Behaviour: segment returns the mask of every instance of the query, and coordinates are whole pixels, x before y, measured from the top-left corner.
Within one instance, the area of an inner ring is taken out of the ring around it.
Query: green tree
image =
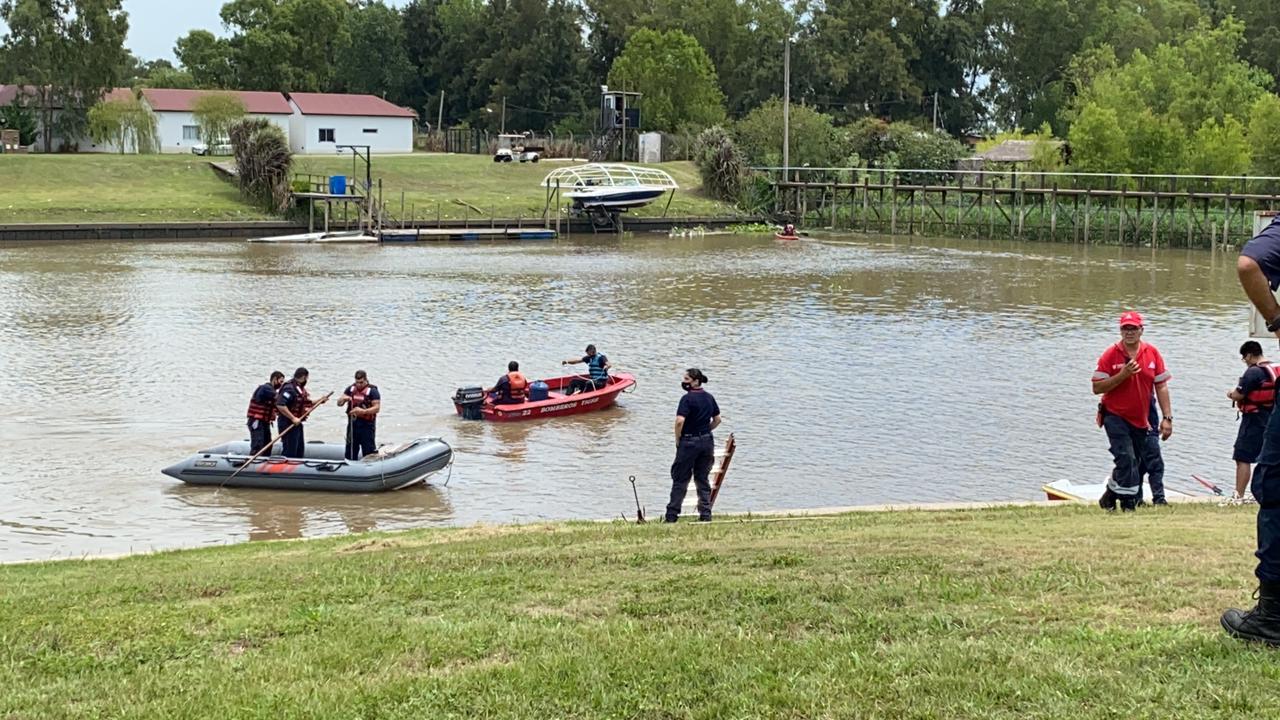
[[[1274,0],[1202,0],[1217,21],[1233,16],[1244,25],[1245,41],[1239,51],[1241,58],[1266,72],[1274,80],[1269,89],[1280,92],[1280,18]]]
[[[236,84],[235,73],[232,61],[233,51],[229,41],[217,37],[207,30],[193,30],[177,40],[174,50],[175,55],[196,86],[204,88],[231,88]]]
[[[642,28],[632,35],[622,53],[614,62],[608,77],[610,87],[642,92],[643,128],[672,131],[684,126],[707,127],[724,119],[723,94],[718,87],[715,69],[706,53],[694,38],[681,31],[658,32]]]
[[[1273,94],[1268,93],[1260,97],[1250,110],[1250,119],[1248,136],[1253,158],[1253,172],[1258,175],[1273,177],[1280,177],[1280,98]]]
[[[37,135],[37,127],[36,114],[21,96],[7,106],[0,107],[0,129],[6,129],[17,130],[19,134],[19,145],[28,146],[35,142]]]
[[[1243,175],[1249,172],[1251,161],[1251,153],[1244,125],[1233,116],[1228,115],[1220,122],[1213,118],[1206,119],[1194,134],[1184,172],[1188,174],[1227,176]]]
[[[484,49],[488,46],[490,29],[487,6],[480,0],[415,0],[403,9],[407,55],[414,68],[414,75],[409,92],[409,104],[426,109],[425,119],[436,122],[442,91],[445,102],[443,117],[445,125],[470,117],[489,100],[489,89],[480,76]]]
[[[135,152],[144,154],[158,152],[158,122],[153,112],[135,97],[103,101],[96,104],[87,112],[87,131],[94,142],[101,144],[114,144],[120,153]]]
[[[350,44],[343,53],[337,72],[337,82],[345,92],[375,94],[397,103],[408,101],[408,89],[414,70],[407,53],[404,20],[400,13],[379,2],[354,8],[350,15]]]
[[[270,121],[263,118],[247,118],[232,126],[230,133],[230,139],[237,166],[237,181],[242,194],[254,202],[271,211],[280,212],[287,207],[292,192],[289,183],[293,157],[287,139],[282,130]]]
[[[274,26],[278,34],[289,37],[289,52],[285,66],[287,73],[277,89],[306,92],[326,92],[334,89],[340,63],[344,61],[342,54],[351,44],[348,20],[350,11],[346,0],[283,0],[275,19]]]
[[[912,74],[912,65],[920,56],[917,39],[925,30],[926,18],[937,13],[937,3],[932,0],[830,0],[821,5],[813,19],[814,45],[822,90],[816,99],[831,102],[836,107],[843,107],[846,117],[856,117],[867,113],[898,118],[918,114],[923,95],[922,82]]]
[[[88,108],[122,80],[129,57],[123,46],[128,27],[128,20],[119,0],[0,0],[0,17],[9,29],[0,41],[6,48],[6,64],[15,83],[33,85],[41,120],[44,149],[51,152],[53,133],[61,128],[65,137],[78,137]],[[54,110],[58,105],[63,108],[55,123]]]
[[[832,167],[841,164],[849,153],[831,117],[806,106],[794,105],[790,113],[790,162],[792,166]],[[782,102],[776,98],[772,98],[749,113],[735,125],[735,137],[749,164],[759,166],[782,166],[783,113]]]
[[[192,114],[198,126],[201,139],[208,145],[226,141],[229,137],[231,128],[246,117],[246,108],[240,97],[232,93],[216,92],[203,95],[197,99],[193,105]]]
[[[1071,127],[1069,138],[1072,150],[1072,166],[1074,170],[1085,172],[1106,172],[1119,173],[1128,172],[1129,166],[1128,144],[1116,111],[1090,103],[1084,107]]]
[[[923,130],[905,122],[896,122],[889,125],[887,143],[896,160],[894,167],[906,169],[948,170],[955,166],[956,161],[967,155],[967,149],[963,144],[941,131]]]
[[[722,126],[716,125],[704,129],[697,138],[694,151],[694,156],[704,187],[715,198],[732,202],[739,198],[748,170],[743,153],[739,150],[730,134]]]

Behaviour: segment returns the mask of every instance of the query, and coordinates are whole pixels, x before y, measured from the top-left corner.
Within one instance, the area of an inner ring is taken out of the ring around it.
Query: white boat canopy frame
[[[543,182],[544,187],[566,189],[594,186],[641,186],[671,190],[680,189],[675,180],[665,171],[653,168],[612,163],[593,163],[557,169],[547,175]]]

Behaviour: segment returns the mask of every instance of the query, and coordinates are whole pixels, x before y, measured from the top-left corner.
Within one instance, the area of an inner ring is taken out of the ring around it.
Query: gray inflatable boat
[[[234,441],[203,450],[161,471],[165,474],[192,485],[367,493],[401,489],[423,482],[431,475],[449,466],[453,456],[451,447],[443,439],[423,437],[400,446],[383,446],[379,452],[356,461],[344,459],[344,445],[316,441],[306,444],[306,459],[285,458],[279,455],[282,450],[280,442],[273,446],[270,457],[264,455],[252,461],[248,467],[235,474],[251,455],[249,441]]]

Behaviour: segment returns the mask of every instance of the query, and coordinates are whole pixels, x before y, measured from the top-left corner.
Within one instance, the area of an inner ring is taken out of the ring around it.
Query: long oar
[[[270,441],[267,445],[251,456],[238,468],[220,484],[218,490],[220,491],[225,484],[235,477],[255,460],[268,451],[273,448],[274,444],[308,417],[314,409],[327,402],[333,393],[333,391],[331,391],[312,404],[297,420],[274,437]]]
[[[1219,486],[1204,479],[1198,475],[1192,473],[1191,477],[1195,480],[1218,496],[1223,496],[1224,492]]]

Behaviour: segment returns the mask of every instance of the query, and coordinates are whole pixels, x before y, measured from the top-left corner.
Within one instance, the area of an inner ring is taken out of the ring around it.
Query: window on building
[[[197,141],[200,139],[199,132],[199,127],[195,125],[184,125],[182,129],[182,139],[185,141]]]
[[[331,128],[321,128],[319,131],[319,142],[335,142],[335,129]]]
[[[364,134],[377,134],[379,129],[375,128],[364,128],[363,131]]]

